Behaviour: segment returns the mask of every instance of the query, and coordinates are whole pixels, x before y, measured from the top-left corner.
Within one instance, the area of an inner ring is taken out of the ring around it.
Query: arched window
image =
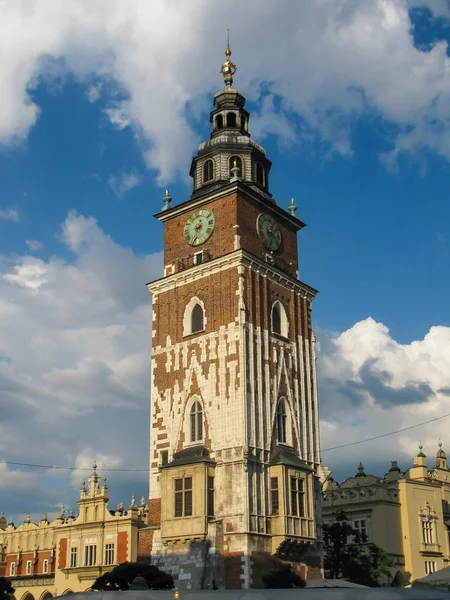
[[[246,118],[242,115],[240,120],[241,122],[241,129],[245,131],[246,131]]]
[[[282,443],[286,443],[286,422],[287,418],[284,399],[281,399],[278,404],[276,416],[277,428],[277,436],[278,442]]]
[[[256,168],[256,182],[261,185],[264,186],[264,171],[262,166],[261,163],[257,163]]]
[[[271,328],[272,332],[283,337],[288,338],[288,333],[289,325],[285,308],[281,302],[277,300],[272,306],[271,317]]]
[[[223,117],[222,115],[218,115],[216,118],[216,129],[222,129],[223,127]]]
[[[191,315],[191,333],[201,332],[204,328],[204,315],[202,306],[200,304],[196,304],[193,309]]]
[[[227,127],[236,127],[236,114],[231,112],[227,114]]]
[[[236,156],[231,156],[229,160],[229,172],[230,178],[232,175],[231,170],[235,165],[239,170],[239,175],[242,179],[243,175],[243,167],[242,160],[240,156],[234,155]]]
[[[214,164],[212,160],[213,159],[209,159],[204,162],[203,167],[203,182],[207,182],[213,179],[214,175]]]
[[[201,441],[203,437],[203,413],[202,408],[200,402],[196,401],[192,406],[190,412],[190,441],[193,442],[197,441]]]
[[[272,311],[272,331],[277,334],[281,335],[281,319],[279,305],[275,304]]]

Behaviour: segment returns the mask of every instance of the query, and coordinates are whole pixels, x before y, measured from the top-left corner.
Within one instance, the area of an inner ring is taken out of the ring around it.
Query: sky
[[[162,0],[5,0],[0,5],[0,458],[0,491],[0,510],[19,524],[29,511],[35,519],[44,511],[55,515],[62,503],[74,509],[81,480],[89,475],[94,459],[109,481],[112,509],[120,501],[148,495],[149,393],[149,359],[151,348],[151,298],[144,284],[162,275],[162,225],[152,216],[160,210],[166,186],[177,203],[188,199],[192,189],[188,168],[199,143],[208,138],[213,94],[223,86],[219,72],[226,43],[226,28],[231,30],[232,59],[238,66],[234,84],[247,97],[252,137],[264,146],[273,164],[269,186],[278,204],[286,208],[294,196],[300,219],[309,225],[299,233],[300,279],[321,291],[314,302],[313,319],[317,337],[322,459],[338,481],[355,473],[360,460],[368,472],[383,476],[395,459],[404,470],[411,465],[420,439],[432,467],[439,438],[450,452],[450,409],[450,206],[448,186],[450,169],[450,4],[445,0],[319,0],[312,2],[257,0],[218,2]],[[337,449],[332,448],[434,420],[430,423],[378,439]],[[64,469],[24,467],[13,463],[50,464]]]

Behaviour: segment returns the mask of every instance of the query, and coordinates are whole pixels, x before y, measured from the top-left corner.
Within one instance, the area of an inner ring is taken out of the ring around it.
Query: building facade
[[[450,472],[445,454],[440,443],[434,466],[428,469],[426,457],[421,446],[412,467],[402,472],[395,461],[383,478],[372,475],[366,475],[361,464],[356,475],[347,479],[339,484],[329,477],[323,486],[323,518],[325,523],[331,522],[336,511],[343,510],[352,526],[367,536],[367,543],[373,543],[382,548],[395,559],[396,565],[392,570],[391,581],[398,585],[405,585],[450,564],[449,528],[450,524]]]
[[[77,502],[80,511],[77,515],[67,514],[64,508],[56,519],[49,523],[45,513],[38,524],[32,523],[29,514],[22,524],[16,527],[13,522],[7,523],[4,516],[0,517],[0,574],[9,578],[15,590],[14,600],[43,600],[54,596],[89,590],[96,578],[122,562],[137,560],[138,530],[146,524],[147,508],[144,498],[137,507],[133,497],[129,508],[125,510],[122,502],[115,511],[108,510],[108,487],[105,479],[101,483],[94,464],[94,470],[88,481],[87,488],[83,482]]]
[[[142,536],[140,553],[151,552],[151,562],[172,573],[180,587],[195,588],[257,586],[283,542],[288,541],[306,578],[321,577],[320,524],[319,437],[314,335],[311,323],[311,305],[317,291],[299,280],[297,233],[305,225],[298,219],[293,199],[287,211],[277,204],[269,189],[270,162],[263,147],[251,140],[244,95],[232,87],[234,68],[228,47],[222,71],[226,87],[215,95],[210,120],[212,128],[210,139],[201,144],[192,162],[193,193],[188,200],[173,207],[168,191],[158,218],[164,227],[164,277],[147,285],[153,297],[149,527]]]

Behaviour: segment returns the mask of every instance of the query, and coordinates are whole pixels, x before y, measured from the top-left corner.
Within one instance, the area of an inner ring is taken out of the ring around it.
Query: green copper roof
[[[304,470],[313,471],[313,468],[311,467],[305,462],[299,458],[292,448],[288,447],[289,446],[279,445],[270,460],[269,465],[281,464]]]
[[[163,467],[161,468],[165,468],[202,462],[208,462],[212,463],[214,462],[209,455],[209,451],[206,447],[202,445],[195,446],[189,447],[180,451],[181,452],[174,453],[172,461]]]

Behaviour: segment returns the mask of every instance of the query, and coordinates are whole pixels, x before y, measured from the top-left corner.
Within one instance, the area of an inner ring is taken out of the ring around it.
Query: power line
[[[321,453],[333,450],[352,446],[363,443],[386,437],[409,430],[437,421],[450,416],[450,413],[447,413],[438,417],[413,425],[400,429],[368,438],[328,448],[321,450]]]
[[[379,439],[400,433],[406,431],[449,417],[450,413],[448,413],[414,425],[368,438],[335,446],[321,450],[321,453],[333,450],[344,448]],[[93,468],[84,468],[71,466],[67,467],[55,465],[48,465],[28,463],[13,461],[9,461],[0,459],[1,464],[34,468],[39,468],[53,470],[80,471],[91,471]],[[101,472],[147,472],[149,468],[105,468],[101,467]]]

